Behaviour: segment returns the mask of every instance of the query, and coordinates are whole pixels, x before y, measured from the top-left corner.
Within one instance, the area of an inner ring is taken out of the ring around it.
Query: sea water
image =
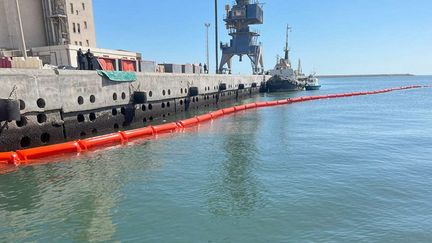
[[[184,132],[164,135],[152,140],[139,141],[124,147],[116,147],[47,165],[31,166],[0,176],[0,242],[79,242],[83,241],[134,242],[431,242],[432,235],[432,87],[374,95],[313,101],[282,106],[250,110],[221,118]],[[320,91],[267,94],[259,95],[244,102],[279,99],[298,96],[364,91],[419,84],[431,85],[432,77],[337,78],[320,80],[323,86]]]

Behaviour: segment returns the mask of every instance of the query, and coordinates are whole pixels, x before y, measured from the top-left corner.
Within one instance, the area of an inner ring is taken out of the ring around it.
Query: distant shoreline
[[[364,74],[362,75],[319,75],[316,77],[321,78],[342,78],[359,77],[401,77],[412,76],[416,76],[412,74]]]

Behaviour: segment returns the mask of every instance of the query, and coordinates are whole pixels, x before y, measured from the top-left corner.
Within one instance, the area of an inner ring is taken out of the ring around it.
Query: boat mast
[[[300,60],[299,58],[298,63],[298,71],[297,71],[299,75],[303,73],[302,70],[301,58]]]
[[[288,25],[287,24],[286,35],[286,44],[284,52],[285,50],[285,61],[286,59],[289,63],[289,51],[290,53],[289,44],[289,31],[290,33],[292,28]]]

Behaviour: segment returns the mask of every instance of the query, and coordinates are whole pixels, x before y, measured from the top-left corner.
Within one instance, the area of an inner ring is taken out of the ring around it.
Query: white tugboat
[[[306,83],[306,79],[302,80],[299,80],[295,72],[292,67],[289,57],[289,51],[290,51],[288,43],[288,39],[291,28],[287,25],[286,39],[285,56],[282,60],[278,58],[277,63],[274,69],[267,72],[273,77],[266,83],[268,93],[269,92],[279,92],[296,91],[300,91],[305,89]]]
[[[314,75],[316,74],[312,74],[307,78],[307,82],[305,88],[307,88],[305,89],[309,91],[312,90],[318,90],[322,87],[321,86],[319,82],[319,79]]]
[[[309,91],[310,90],[319,90],[321,87],[319,80],[316,76],[316,73],[314,73],[308,76],[304,75],[302,69],[301,60],[299,60],[298,64],[298,68],[296,72],[297,79],[302,82],[306,82],[306,84],[305,89]]]

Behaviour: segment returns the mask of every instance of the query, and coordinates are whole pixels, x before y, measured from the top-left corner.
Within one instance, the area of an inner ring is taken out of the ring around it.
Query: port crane
[[[239,56],[241,62],[243,56],[248,56],[251,61],[253,74],[260,74],[264,73],[263,50],[261,43],[258,43],[259,31],[251,30],[250,25],[263,24],[263,9],[262,4],[260,4],[258,0],[236,0],[232,8],[228,5],[226,5],[226,16],[224,19],[228,31],[231,38],[230,43],[221,43],[220,47],[222,51],[222,58],[219,67],[219,73],[231,73],[232,59],[235,55]]]

